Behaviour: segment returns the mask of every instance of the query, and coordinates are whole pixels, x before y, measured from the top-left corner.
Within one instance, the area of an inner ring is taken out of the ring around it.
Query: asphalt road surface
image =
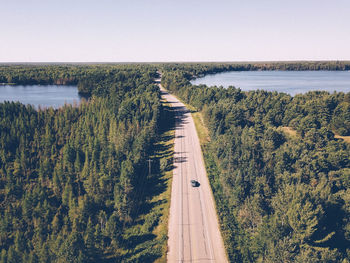
[[[168,238],[168,251],[167,258],[168,262],[228,262],[225,252],[223,241],[220,233],[218,221],[215,208],[214,200],[206,172],[202,154],[198,137],[191,114],[182,102],[160,87],[162,92],[162,96],[168,101],[175,110],[176,116],[174,155],[174,166],[171,199]],[[199,181],[199,187],[191,187],[191,180]]]

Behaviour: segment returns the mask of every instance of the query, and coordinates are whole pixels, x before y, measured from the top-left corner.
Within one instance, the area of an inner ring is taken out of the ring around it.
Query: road
[[[176,97],[170,94],[159,85],[162,92],[162,97],[166,99],[175,110],[176,120],[174,150],[174,166],[171,199],[168,238],[168,251],[167,258],[168,262],[228,262],[226,255],[222,238],[220,233],[213,195],[211,190],[206,172],[198,136],[196,130],[192,116],[184,104],[179,101]],[[193,179],[200,183],[199,187],[192,187],[190,181]]]

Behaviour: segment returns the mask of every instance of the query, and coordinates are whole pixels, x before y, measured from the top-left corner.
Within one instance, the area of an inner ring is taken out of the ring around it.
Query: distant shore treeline
[[[171,63],[162,65],[165,70],[170,71],[176,70],[184,71],[186,73],[186,77],[194,78],[208,74],[213,74],[222,72],[235,71],[256,71],[261,70],[270,71],[274,70],[287,71],[302,71],[311,70],[315,71],[319,70],[338,71],[343,71],[350,70],[350,61],[306,61],[304,62],[245,62],[229,63],[231,62],[223,63],[216,62],[208,63]]]
[[[132,66],[137,68],[145,64],[104,64],[100,65],[68,64],[41,65],[31,64],[11,65],[13,64],[2,64],[0,67],[0,83],[8,83],[20,85],[48,84],[65,85],[78,85],[79,93],[90,94],[96,81],[101,81],[111,75],[119,72],[115,67],[120,68],[124,68]],[[306,61],[304,62],[249,62],[205,63],[174,63],[152,64],[155,66],[160,66],[169,71],[174,69],[179,70],[184,70],[188,75],[186,76],[192,78],[208,74],[212,74],[229,71],[245,71],[268,70],[296,71],[313,70],[326,70],[339,71],[350,70],[350,61]],[[109,70],[105,70],[107,66]]]

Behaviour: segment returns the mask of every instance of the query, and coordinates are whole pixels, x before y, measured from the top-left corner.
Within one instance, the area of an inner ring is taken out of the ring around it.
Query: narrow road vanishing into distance
[[[175,127],[174,162],[168,235],[168,247],[167,262],[228,262],[225,251],[223,241],[221,236],[213,197],[206,171],[199,141],[194,122],[190,112],[176,97],[170,94],[160,86],[160,79],[156,79],[162,93],[162,97],[168,101],[175,111],[176,122]],[[199,181],[199,187],[191,187],[191,180]]]

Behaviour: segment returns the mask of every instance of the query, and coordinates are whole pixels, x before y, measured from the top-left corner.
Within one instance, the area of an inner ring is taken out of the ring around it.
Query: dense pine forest
[[[223,71],[236,70],[349,70],[350,63],[340,62],[304,62],[306,63],[208,64],[167,64],[162,67],[162,83],[164,87],[200,112],[209,131],[210,141],[203,146],[207,169],[215,198],[225,244],[231,262],[350,262],[350,145],[344,141],[340,135],[350,135],[350,93],[311,92],[293,97],[283,93],[260,91],[244,92],[234,87],[224,88],[191,85],[190,80],[201,75]]]
[[[97,65],[87,66],[71,65],[63,66],[19,65],[0,67],[0,82],[20,84],[77,84],[80,92],[90,95],[90,99],[77,106],[67,105],[58,109],[35,110],[33,107],[11,102],[0,103],[0,259],[2,263],[35,262],[145,262],[153,261],[165,254],[166,244],[166,233],[156,233],[163,217],[162,204],[168,200],[151,201],[153,197],[164,191],[165,184],[159,181],[159,176],[167,167],[167,160],[155,159],[155,145],[159,141],[163,122],[170,119],[160,101],[159,88],[152,83],[157,71],[155,67],[143,65]],[[149,158],[153,159],[151,174],[147,163]]]
[[[350,70],[350,62],[306,62],[262,63],[212,63],[97,65],[0,65],[0,83],[77,85],[80,93],[89,98],[77,106],[67,105],[58,109],[36,109],[31,106],[12,102],[0,103],[0,262],[145,262],[164,261],[166,256],[167,229],[168,183],[164,176],[165,172],[171,173],[172,146],[160,144],[164,134],[174,122],[171,111],[161,103],[159,89],[153,82],[159,68],[162,72],[162,83],[164,87],[200,112],[209,131],[210,139],[203,147],[207,170],[215,198],[225,245],[231,262],[350,262],[350,145],[343,140],[344,136],[350,136],[350,93],[311,92],[293,97],[283,93],[260,91],[244,92],[234,87],[224,88],[191,85],[190,80],[202,75],[235,70]],[[152,168],[149,174],[148,160],[152,160]],[[167,140],[171,140],[171,134],[167,133]]]

